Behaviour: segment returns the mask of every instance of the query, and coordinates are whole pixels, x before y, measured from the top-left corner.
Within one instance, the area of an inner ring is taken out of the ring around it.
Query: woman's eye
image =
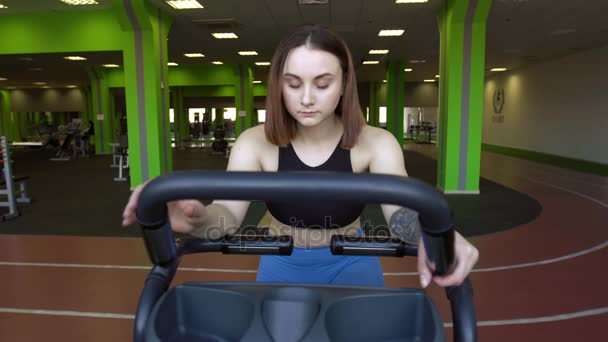
[[[296,89],[300,87],[300,84],[288,84],[289,87],[293,89]]]
[[[324,85],[317,85],[317,88],[320,89],[326,89],[330,86],[326,84],[322,84]]]

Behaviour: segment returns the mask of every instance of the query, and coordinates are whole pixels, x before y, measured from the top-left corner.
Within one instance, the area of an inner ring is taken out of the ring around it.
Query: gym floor
[[[102,169],[109,181],[117,171],[108,167],[110,156],[104,156],[57,165],[50,162],[47,168],[28,168],[27,154],[15,155],[15,169],[32,177],[31,194],[35,202],[23,208],[21,217],[0,224],[0,341],[131,341],[134,312],[144,279],[150,267],[145,248],[135,229],[119,227],[120,212],[129,194],[127,183],[106,183],[104,179],[87,178],[92,164]],[[530,197],[541,204],[541,210],[526,222],[507,229],[467,234],[480,251],[480,259],[471,276],[474,285],[480,341],[602,341],[608,321],[608,276],[605,266],[608,262],[608,178],[581,173],[483,151],[481,171],[484,178]],[[227,256],[208,254],[185,256],[174,283],[189,281],[254,281],[258,260],[257,256]],[[381,259],[385,273],[386,285],[392,287],[419,287],[415,259],[386,259]],[[431,285],[428,292],[439,308],[444,322],[452,322],[443,289]],[[406,160],[410,151],[434,158],[436,154],[434,145],[406,145]],[[105,223],[104,218],[108,223],[108,235],[88,233],[89,227]],[[123,200],[99,201],[99,191],[111,192]],[[175,162],[176,169],[196,164],[196,160],[183,159]],[[36,190],[53,185],[57,189],[50,193]],[[451,337],[451,328],[446,324],[446,334]],[[219,159],[213,163],[218,166],[226,162]],[[509,210],[508,203],[497,211]],[[92,209],[97,215],[86,214]]]

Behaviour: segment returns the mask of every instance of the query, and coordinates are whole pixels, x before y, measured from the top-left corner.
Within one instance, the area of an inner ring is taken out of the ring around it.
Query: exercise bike
[[[188,238],[176,243],[167,216],[166,202],[182,199],[195,198],[241,200],[288,201],[295,199],[331,198],[336,201],[393,204],[417,210],[423,231],[422,237],[429,260],[435,264],[434,274],[449,274],[454,263],[454,234],[452,213],[441,193],[425,183],[406,177],[372,174],[227,172],[183,171],[153,179],[141,192],[136,213],[149,256],[154,265],[146,280],[137,309],[134,328],[135,342],[178,341],[270,341],[283,342],[362,341],[445,341],[443,323],[433,302],[422,289],[238,282],[191,282],[169,288],[182,256],[190,253],[219,252],[226,254],[263,254],[290,255],[294,247],[290,236],[232,236],[214,240]],[[390,257],[417,256],[417,247],[393,238],[333,236],[330,248],[334,255],[373,255]],[[445,289],[452,309],[454,342],[477,341],[476,321],[471,282],[467,279],[462,285]]]

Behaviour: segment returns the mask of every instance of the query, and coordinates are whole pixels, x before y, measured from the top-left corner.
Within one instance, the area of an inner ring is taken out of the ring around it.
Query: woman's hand
[[[171,226],[173,231],[181,233],[189,233],[193,231],[205,217],[207,214],[207,209],[199,200],[180,200],[167,203],[168,213]],[[127,226],[136,223],[136,209],[138,200],[142,190],[149,181],[137,186],[131,195],[127,204],[123,212],[123,218],[122,225]]]
[[[441,276],[432,276],[433,267],[429,264],[422,239],[419,240],[418,257],[418,271],[420,275],[420,282],[422,287],[426,288],[432,279],[438,285],[444,287],[459,285],[464,281],[478,260],[479,256],[479,252],[476,248],[457,232],[455,232],[454,241],[455,246],[454,250],[456,266],[453,272],[447,275]]]

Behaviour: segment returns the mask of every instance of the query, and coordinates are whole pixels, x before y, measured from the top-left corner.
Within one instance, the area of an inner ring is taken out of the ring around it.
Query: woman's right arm
[[[167,203],[169,217],[173,231],[190,234],[200,238],[210,239],[234,234],[239,228],[249,207],[250,201],[216,200],[206,207],[199,200],[180,200]],[[254,128],[245,131],[239,137],[232,148],[228,165],[227,171],[261,171],[258,155],[260,143],[260,135],[256,133]],[[134,190],[123,213],[123,226],[127,226],[136,222],[135,213],[138,198],[146,182]]]

